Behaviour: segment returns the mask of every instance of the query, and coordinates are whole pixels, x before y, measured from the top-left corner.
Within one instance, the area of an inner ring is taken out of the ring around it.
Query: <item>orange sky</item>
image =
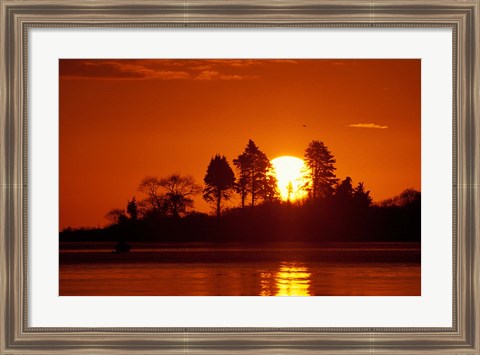
[[[283,155],[302,157],[309,141],[322,140],[336,157],[337,177],[351,176],[355,184],[362,180],[375,201],[393,196],[410,187],[420,190],[420,170],[421,60],[183,60],[67,60],[60,61],[60,227],[101,226],[106,224],[105,214],[112,208],[124,208],[131,196],[144,197],[136,190],[140,180],[147,175],[162,177],[174,172],[193,175],[201,185],[211,157],[218,153],[226,156],[233,168],[232,160],[242,153],[249,139],[253,140],[270,159]],[[195,210],[210,212],[210,207],[199,197],[195,200]]]

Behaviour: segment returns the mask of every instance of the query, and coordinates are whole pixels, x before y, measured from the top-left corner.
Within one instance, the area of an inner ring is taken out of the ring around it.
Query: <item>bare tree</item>
[[[386,207],[394,207],[392,206],[400,207],[404,207],[415,203],[419,203],[421,199],[421,193],[413,188],[408,188],[398,195],[391,198],[389,198],[378,203],[379,206]]]
[[[141,205],[145,205],[146,209],[155,213],[159,213],[163,210],[165,202],[165,196],[162,192],[162,186],[161,181],[159,178],[152,176],[147,176],[142,179],[139,185],[138,190],[146,195],[146,199],[142,201]]]
[[[121,209],[115,208],[116,209],[111,209],[105,216],[105,218],[109,221],[111,226],[112,225],[119,224],[127,220],[127,218],[125,214],[125,211]]]
[[[202,190],[201,186],[196,183],[194,178],[190,175],[184,176],[177,174],[173,174],[159,180],[161,186],[165,191],[165,209],[172,217],[179,217],[181,213],[185,213],[187,209],[193,207],[193,197],[201,192]]]

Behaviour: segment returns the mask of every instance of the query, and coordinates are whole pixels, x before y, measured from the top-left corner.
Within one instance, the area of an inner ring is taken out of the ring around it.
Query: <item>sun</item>
[[[271,161],[274,169],[274,173],[277,180],[277,187],[282,200],[287,201],[293,201],[302,199],[307,196],[307,192],[302,188],[307,181],[305,175],[306,167],[304,161],[299,158],[291,156],[282,156],[276,158]]]

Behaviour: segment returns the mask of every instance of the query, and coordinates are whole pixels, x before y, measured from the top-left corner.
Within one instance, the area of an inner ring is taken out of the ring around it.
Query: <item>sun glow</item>
[[[273,159],[271,162],[274,168],[276,179],[277,177],[277,187],[283,201],[292,201],[299,200],[307,196],[307,192],[302,188],[306,183],[305,172],[306,168],[303,160],[299,158],[290,156],[283,156]]]

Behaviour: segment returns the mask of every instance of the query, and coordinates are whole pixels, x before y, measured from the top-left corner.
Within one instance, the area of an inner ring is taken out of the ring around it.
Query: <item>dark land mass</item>
[[[221,245],[225,243],[242,243],[246,244],[271,243],[275,244],[298,242],[319,244],[331,242],[421,242],[421,202],[419,197],[405,202],[401,205],[379,206],[375,205],[365,206],[350,203],[343,204],[334,199],[296,205],[278,202],[259,205],[254,207],[234,208],[226,211],[219,217],[195,212],[179,217],[152,214],[136,219],[123,219],[117,223],[104,228],[80,229],[65,229],[60,234],[60,242],[112,242],[187,243],[206,242]]]

